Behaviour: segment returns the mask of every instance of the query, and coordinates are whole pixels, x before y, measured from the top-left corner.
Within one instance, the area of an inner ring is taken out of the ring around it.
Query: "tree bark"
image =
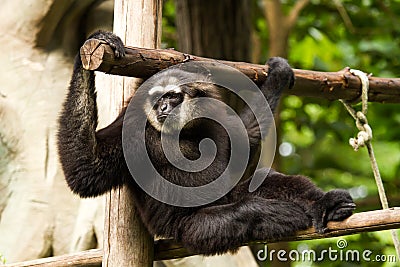
[[[287,58],[287,54],[289,50],[288,43],[289,35],[292,29],[297,21],[298,16],[302,10],[309,2],[309,0],[298,0],[294,5],[287,16],[284,14],[282,8],[282,4],[280,0],[264,0],[264,13],[268,24],[269,34],[269,51],[268,53],[269,57],[278,56],[282,57]]]
[[[251,22],[252,12],[252,1],[234,0],[176,0],[176,20],[178,36],[178,49],[186,53],[192,53],[201,56],[205,56],[220,59],[249,61],[251,57],[252,46],[251,41],[252,26]]]
[[[116,267],[122,266],[131,267],[148,267],[153,266],[153,248],[154,240],[141,221],[133,200],[132,194],[128,186],[112,190],[107,197],[104,237],[104,251],[103,266]],[[125,44],[146,47],[157,48],[160,44],[161,22],[162,18],[161,14],[162,0],[142,0],[138,1],[116,0],[114,6],[114,32],[123,40]],[[110,106],[118,107],[114,110],[119,110],[133,92],[136,83],[123,77],[113,77],[113,85],[110,90],[103,90],[98,92],[110,93],[109,98],[111,102]],[[116,112],[110,112],[112,117],[116,117]]]
[[[81,50],[81,54],[82,60],[86,62],[86,68],[101,71],[111,74],[147,78],[161,70],[169,67],[173,65],[190,61],[212,61],[213,59],[200,57],[186,54],[173,50],[133,48],[134,47],[126,47],[126,57],[121,60],[115,60],[111,49],[97,40],[89,40]],[[294,88],[287,92],[294,95],[323,98],[331,100],[343,99],[349,101],[358,101],[361,93],[361,83],[359,78],[350,73],[348,67],[338,72],[323,72],[295,69],[296,81]],[[369,77],[369,101],[373,102],[396,103],[400,102],[400,78],[385,78]],[[234,67],[246,75],[257,84],[264,82],[268,73],[268,67],[264,65],[260,65],[242,62],[223,61],[219,60],[218,62]]]

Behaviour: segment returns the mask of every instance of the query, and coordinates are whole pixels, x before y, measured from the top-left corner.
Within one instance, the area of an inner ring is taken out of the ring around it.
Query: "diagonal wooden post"
[[[153,247],[154,241],[152,236],[148,232],[141,221],[137,211],[129,188],[125,186],[111,191],[107,196],[104,236],[104,247],[103,266],[112,267],[148,267],[153,266]],[[114,31],[127,45],[131,45],[150,48],[158,48],[160,44],[161,30],[161,24],[162,0],[137,0],[133,1],[125,0],[115,0],[114,11]],[[114,76],[108,78],[113,80],[111,88],[98,93],[109,94],[110,104],[115,107],[114,111],[119,110],[124,102],[133,94],[137,83],[132,79],[125,77],[120,77]]]

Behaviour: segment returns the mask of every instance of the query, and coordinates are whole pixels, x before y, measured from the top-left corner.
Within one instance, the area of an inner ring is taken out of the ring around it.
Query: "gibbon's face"
[[[181,130],[190,119],[195,112],[195,106],[193,101],[189,101],[198,96],[198,91],[193,87],[186,85],[179,86],[174,84],[174,77],[170,77],[170,83],[166,85],[156,85],[149,90],[145,106],[145,110],[150,110],[148,115],[148,120],[157,131],[168,133],[172,132],[175,130]],[[172,123],[168,124],[168,127],[163,124],[169,115]],[[155,104],[151,106],[153,102]]]
[[[211,111],[216,108],[211,104],[205,104],[204,101],[199,102],[200,98],[205,97],[210,97],[216,99],[223,100],[217,87],[209,80],[209,76],[203,74],[189,72],[176,69],[172,69],[161,73],[147,85],[149,89],[145,91],[144,108],[147,115],[147,119],[152,126],[158,131],[165,133],[171,133],[184,129],[200,126],[198,123],[189,123],[203,114],[204,110]],[[164,122],[168,119],[168,123]],[[221,111],[216,112],[221,114]]]

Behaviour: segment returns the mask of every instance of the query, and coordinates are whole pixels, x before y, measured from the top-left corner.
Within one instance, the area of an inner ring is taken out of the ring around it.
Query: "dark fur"
[[[209,205],[193,208],[186,208],[171,206],[157,201],[142,191],[134,182],[128,171],[123,154],[121,142],[122,121],[125,111],[108,127],[96,132],[97,118],[96,96],[93,72],[84,70],[79,56],[77,56],[69,89],[59,121],[58,145],[60,158],[67,182],[72,191],[83,197],[94,197],[127,183],[132,189],[141,218],[151,233],[159,236],[175,238],[192,251],[208,255],[236,250],[243,242],[256,239],[270,239],[284,237],[313,226],[320,232],[325,231],[328,220],[342,220],[350,216],[355,206],[349,194],[343,190],[333,190],[325,193],[314,185],[308,178],[299,175],[291,176],[272,171],[268,175],[261,186],[253,193],[248,193],[249,179],[238,184],[229,194]],[[160,133],[149,124],[146,129],[146,141],[150,156],[163,176],[176,183],[188,186],[195,186],[206,184],[216,178],[224,169],[229,158],[229,141],[225,132],[216,125],[207,121],[200,121],[197,126],[201,127],[201,132],[191,129],[181,136],[181,146],[184,154],[189,158],[195,158],[199,155],[198,142],[205,137],[212,137],[218,145],[218,154],[212,165],[205,170],[198,173],[189,173],[176,169],[170,165],[162,152],[160,141]],[[278,103],[282,90],[293,85],[294,77],[291,69],[284,59],[272,58],[268,61],[269,71],[267,81],[260,87],[273,111]],[[247,128],[251,145],[256,148],[260,141],[259,128],[248,108],[243,108],[241,116]],[[117,57],[124,56],[123,45],[119,38],[109,33],[99,32],[92,37],[103,40],[112,45]],[[219,95],[216,91],[208,91],[214,97]],[[260,169],[259,172],[267,174],[267,169]],[[202,93],[207,97],[207,90]]]

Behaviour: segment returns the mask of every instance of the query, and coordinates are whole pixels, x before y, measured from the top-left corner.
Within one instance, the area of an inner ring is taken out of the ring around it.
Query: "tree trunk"
[[[112,190],[107,197],[106,211],[104,233],[104,251],[103,266],[115,267],[119,266],[134,267],[149,267],[153,266],[153,246],[154,242],[153,238],[142,223],[134,203],[129,187],[126,186]],[[151,48],[158,48],[161,42],[161,10],[162,4],[161,0],[142,0],[138,1],[116,0],[114,7],[114,32],[123,40],[125,44]],[[109,94],[110,106],[116,110],[120,109],[133,93],[136,85],[135,81],[122,77],[112,77],[114,83],[110,90],[104,90],[105,94]],[[114,117],[118,114],[115,112],[110,113]]]
[[[290,11],[287,15],[284,14],[282,8],[282,4],[280,0],[264,0],[264,13],[268,24],[269,34],[269,57],[278,56],[282,57],[287,58],[289,48],[288,43],[288,39],[291,31],[295,24],[300,13],[303,9],[309,2],[309,0],[298,0],[293,6]]]
[[[252,10],[252,1],[236,0],[220,0],[216,1],[208,0],[176,0],[176,20],[178,36],[178,47],[181,51],[197,55],[221,59],[244,61],[251,61],[251,56],[252,46],[250,41],[252,30],[251,20]]]

